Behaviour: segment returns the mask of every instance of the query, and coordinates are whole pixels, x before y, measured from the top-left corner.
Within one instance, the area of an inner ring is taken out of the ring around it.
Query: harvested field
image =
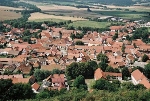
[[[68,20],[56,19],[51,19],[47,18],[49,19],[41,19],[29,20],[29,22],[34,22],[32,21],[37,22],[42,22],[46,21],[59,22],[57,23],[61,22],[66,21]]]
[[[9,11],[8,9],[0,8],[0,21],[9,20],[13,19],[17,19],[21,17],[22,16],[21,13],[17,13],[13,11]]]
[[[17,8],[4,6],[0,6],[0,10],[23,10],[23,8]]]
[[[39,19],[56,19],[69,20],[75,21],[82,20],[86,20],[86,19],[74,17],[63,16],[59,16],[51,15],[40,13],[33,13],[32,12],[31,17],[30,16],[28,20],[31,21],[33,21]]]
[[[79,9],[75,7],[68,6],[54,5],[50,5],[38,6],[37,4],[37,8],[38,7],[43,11],[56,10],[86,10],[86,8],[81,8]]]

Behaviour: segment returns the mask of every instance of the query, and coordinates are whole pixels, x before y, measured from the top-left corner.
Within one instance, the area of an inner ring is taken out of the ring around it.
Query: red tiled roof
[[[28,83],[30,78],[10,78],[12,79],[12,83],[15,83],[13,84],[18,83]]]
[[[137,69],[138,70],[133,71],[131,74],[137,82],[138,80],[140,84],[143,84],[148,90],[150,87],[150,83],[146,76],[141,72]]]
[[[134,71],[130,74],[135,78],[136,81],[141,80],[145,78],[146,78],[144,74],[142,73],[138,70],[138,69]]]
[[[150,87],[150,83],[147,78],[145,78],[141,80],[140,83],[141,84],[143,84],[148,90]]]
[[[40,87],[40,85],[39,84],[35,82],[36,83],[32,84],[32,88],[36,90],[37,91]]]
[[[95,72],[94,76],[95,80],[97,80],[101,78],[107,78],[107,76],[121,77],[122,77],[122,73],[117,73],[107,72],[103,72],[99,67]]]

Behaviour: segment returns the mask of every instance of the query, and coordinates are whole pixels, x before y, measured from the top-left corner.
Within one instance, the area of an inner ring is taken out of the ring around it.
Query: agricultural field
[[[74,17],[64,16],[59,16],[46,14],[40,13],[32,13],[28,20],[31,21],[39,20],[42,19],[40,20],[44,19],[48,19],[46,20],[51,19],[55,19],[68,20],[75,21],[82,20],[86,20],[86,19]]]
[[[86,10],[86,8],[79,8],[79,9],[75,7],[71,6],[67,6],[55,5],[50,5],[46,4],[48,5],[44,5],[40,6],[42,5],[37,5],[37,7],[41,9],[43,11],[56,10],[65,10],[63,11],[69,10],[73,10],[71,11],[78,10]]]
[[[10,7],[0,6],[0,21],[9,20],[13,19],[17,19],[21,17],[22,17],[21,13],[17,13],[14,11],[12,10],[22,10],[20,8],[16,8]]]
[[[17,8],[4,6],[0,6],[0,9],[3,10],[23,10],[23,8]]]
[[[119,8],[122,9],[127,9],[131,10],[138,11],[150,12],[150,7],[146,6],[148,7],[144,6],[121,6],[107,5],[102,5],[105,6],[108,8],[115,9]]]
[[[102,22],[88,21],[76,21],[70,24],[69,25],[69,26],[73,26],[76,27],[76,28],[80,26],[81,27],[86,27],[99,28],[105,28],[111,25],[111,23],[109,22]]]
[[[98,13],[102,15],[104,15],[118,17],[126,19],[138,20],[139,19],[147,19],[149,18],[145,16],[148,16],[148,13],[143,12],[129,11],[115,10],[103,10],[101,11],[94,11],[92,12]]]
[[[146,16],[149,14],[145,13],[148,11],[150,11],[150,7],[136,6],[125,7],[117,6],[108,5],[107,8],[107,9],[102,8],[104,7],[92,6],[91,10],[93,11],[88,13],[87,8],[78,8],[70,6],[54,5],[46,5],[44,6],[39,6],[37,7],[41,8],[44,13],[53,15],[68,16],[72,17],[89,18],[95,18],[111,16],[118,17],[126,19],[142,19],[140,18],[146,19],[150,19]],[[116,9],[120,9],[121,10],[116,10]],[[104,4],[103,6],[105,6]],[[145,12],[143,12],[144,10]],[[129,11],[126,11],[127,10]]]
[[[29,20],[29,22],[34,22],[32,21],[37,22],[39,22],[50,21],[58,23],[61,22],[68,21],[66,20],[59,19],[51,18],[47,18],[45,19],[39,19]]]
[[[74,5],[72,2],[68,2],[69,3],[65,4],[66,2],[60,2],[62,3],[61,5],[57,5],[57,3],[47,2],[42,3],[38,2],[34,3],[33,1],[30,1],[28,2],[34,4],[41,9],[43,14],[40,13],[32,14],[30,18],[29,17],[29,21],[53,21],[51,20],[58,22],[62,20],[70,20],[74,21],[83,20],[90,18],[106,18],[111,16],[112,17],[119,17],[125,19],[138,20],[142,19],[149,20],[150,22],[150,16],[149,18],[148,12],[150,12],[150,7],[138,6],[123,6],[105,5],[95,5],[91,4],[87,5],[90,6],[91,12],[89,12],[88,13],[87,8],[76,8],[75,5],[77,5],[78,1],[77,3],[76,1]],[[86,4],[81,4],[84,5]],[[96,24],[95,26],[97,26]]]

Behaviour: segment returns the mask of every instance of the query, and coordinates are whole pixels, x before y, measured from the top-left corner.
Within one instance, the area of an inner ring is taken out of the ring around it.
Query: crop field
[[[88,21],[76,21],[68,25],[70,26],[79,27],[79,26],[82,27],[86,27],[99,28],[105,28],[111,25],[111,23],[107,22],[102,22]]]
[[[0,6],[0,10],[23,10],[23,8],[17,8],[4,6]]]
[[[80,18],[96,18],[101,17],[105,17],[108,15],[104,15],[104,16],[100,14],[93,12],[89,12],[88,13],[87,8],[77,8],[72,6],[68,6],[54,5],[46,5],[42,6],[44,5],[40,6],[42,5],[37,5],[42,11],[44,13],[52,15],[63,16],[75,17]]]
[[[138,19],[145,18],[148,14],[144,12],[128,11],[124,11],[116,10],[106,10],[108,11],[103,10],[101,11],[95,11],[93,12],[98,13],[102,15],[113,16],[122,18],[127,19],[136,19],[134,20]]]
[[[65,16],[61,16],[51,15],[40,13],[32,13],[28,20],[31,21],[43,19],[55,19],[68,20],[75,21],[82,20],[86,20],[86,19],[74,17]]]
[[[67,21],[67,20],[58,19],[52,18],[47,18],[45,19],[39,19],[29,20],[29,22],[34,22],[32,21],[37,22],[42,22],[46,21],[59,22],[57,23]]]
[[[116,9],[116,8],[127,9],[137,11],[145,11],[143,12],[147,11],[145,12],[150,12],[150,7],[140,6],[121,6],[107,5],[103,5],[106,6],[109,8]]]
[[[72,11],[77,10],[86,10],[86,8],[81,8],[79,9],[75,7],[70,6],[66,6],[56,5],[44,5],[40,6],[42,5],[37,5],[37,7],[41,9],[43,11],[56,10],[65,10],[63,11],[70,10],[74,10]]]
[[[121,6],[107,5],[97,6],[90,4],[89,4],[91,11],[92,12],[88,12],[87,9],[88,8],[77,8],[74,6],[78,4],[78,2],[60,2],[62,3],[57,5],[57,1],[48,1],[47,3],[31,2],[30,3],[34,4],[41,9],[43,14],[39,14],[35,13],[30,16],[29,21],[48,21],[46,20],[50,21],[54,20],[54,21],[58,22],[62,20],[71,20],[73,21],[84,20],[88,18],[106,18],[111,16],[116,17],[124,18],[125,19],[138,20],[143,19],[150,20],[150,19],[147,12],[150,12],[150,7],[138,6]],[[85,5],[87,4],[83,4],[81,5]],[[119,9],[121,10],[116,10]],[[106,6],[106,10],[105,8]],[[95,26],[97,26],[96,24]]]
[[[11,9],[12,7],[4,7],[4,6],[0,6],[0,21],[4,21],[5,20],[17,19],[20,18],[22,16],[21,13],[16,13],[16,12],[14,12],[13,10],[17,10],[15,8]],[[11,10],[10,9],[11,9]]]

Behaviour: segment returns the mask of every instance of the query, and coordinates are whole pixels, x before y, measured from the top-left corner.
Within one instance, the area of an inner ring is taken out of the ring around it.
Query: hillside
[[[81,3],[95,3],[108,4],[119,5],[126,6],[133,5],[135,2],[131,0],[85,0],[87,1],[83,0],[78,1],[80,0],[63,0],[63,2],[68,2]],[[43,2],[49,2],[54,1],[56,0],[43,0]],[[58,0],[55,2],[62,2],[62,0]],[[32,0],[35,1],[41,2],[41,0]]]

